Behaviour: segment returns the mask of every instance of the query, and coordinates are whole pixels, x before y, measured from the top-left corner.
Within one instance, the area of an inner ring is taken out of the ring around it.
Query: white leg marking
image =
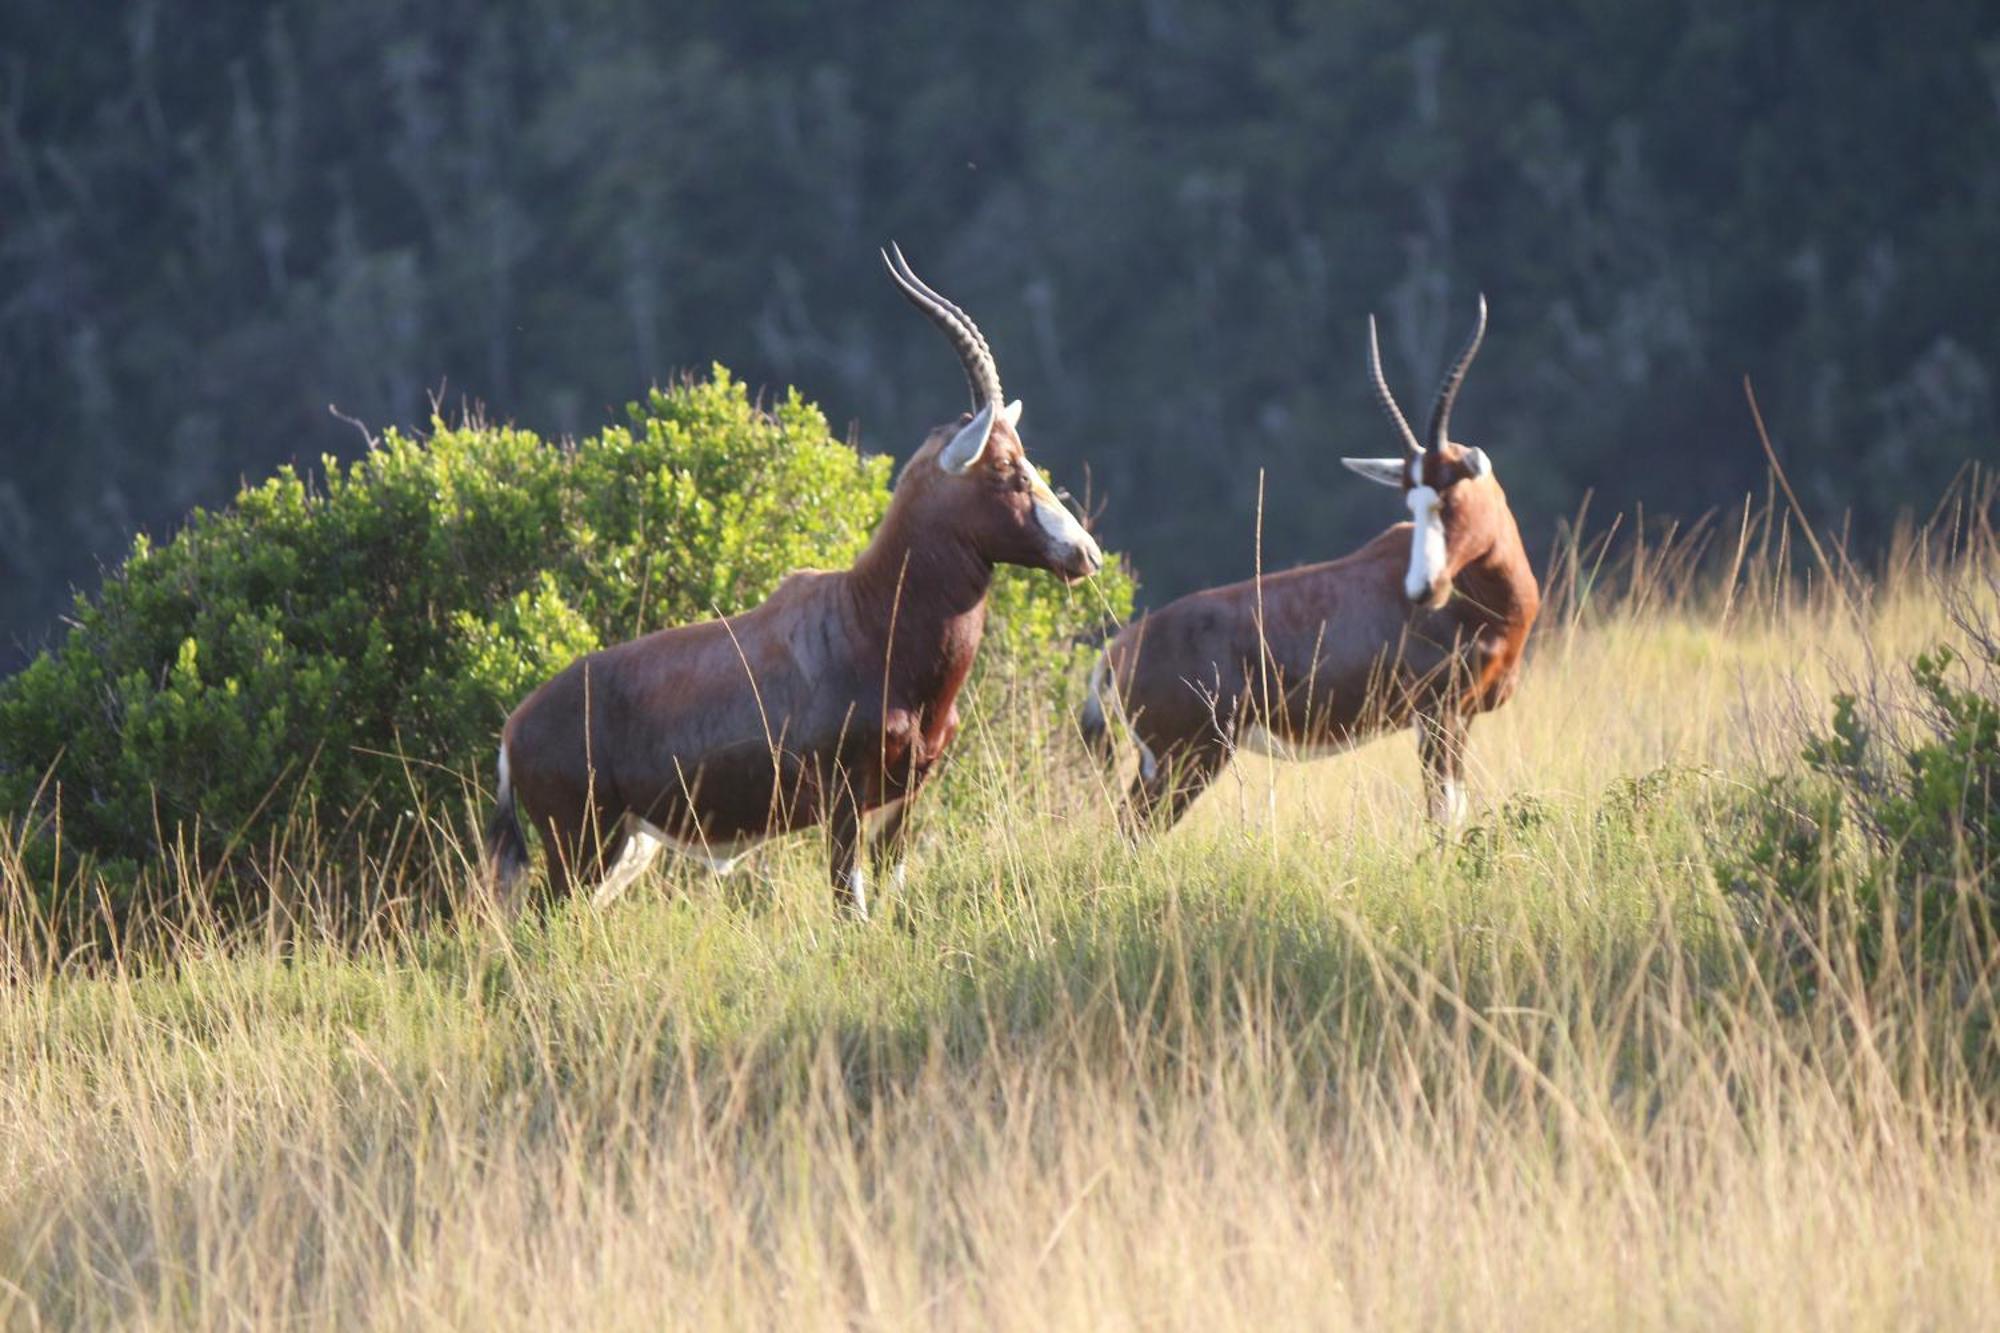
[[[1433,789],[1430,804],[1430,813],[1433,821],[1448,827],[1454,827],[1464,822],[1468,812],[1469,803],[1463,789],[1457,781],[1446,778]]]
[[[857,865],[847,873],[845,884],[852,897],[851,910],[859,920],[865,921],[869,918],[866,871]]]
[[[1149,782],[1155,779],[1158,773],[1158,762],[1154,753],[1143,741],[1137,742],[1140,759],[1140,773],[1143,779]]]
[[[639,877],[652,862],[661,848],[661,843],[635,820],[619,857],[591,897],[593,906],[601,909],[616,901]]]
[[[1412,601],[1425,598],[1444,572],[1447,555],[1446,540],[1437,491],[1427,486],[1415,486],[1407,494],[1407,502],[1414,521],[1410,566],[1405,581],[1405,592]]]
[[[907,862],[898,860],[891,872],[891,882],[895,896],[902,897],[907,887]]]

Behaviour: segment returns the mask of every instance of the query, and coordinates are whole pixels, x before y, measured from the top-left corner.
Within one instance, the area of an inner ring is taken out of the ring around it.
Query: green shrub
[[[863,456],[830,436],[823,415],[794,392],[767,412],[719,367],[710,380],[681,383],[628,408],[628,421],[566,448],[513,428],[435,421],[427,440],[392,432],[346,468],[327,458],[322,486],[289,469],[242,492],[228,510],[196,513],[169,543],[141,539],[96,597],[79,600],[65,641],[0,686],[0,811],[14,821],[29,877],[45,895],[79,863],[129,903],[149,867],[178,856],[232,909],[258,905],[254,863],[308,822],[375,853],[425,820],[464,823],[468,793],[488,778],[498,729],[510,707],[579,653],[653,629],[753,606],[793,568],[845,565],[865,543],[889,502],[890,458]],[[1130,585],[1113,567],[1096,598],[1069,597],[1052,579],[1011,570],[998,586],[986,665],[1034,677],[1049,704],[1101,597],[1119,614],[1130,606]]]
[[[1720,858],[1725,883],[1764,890],[1789,907],[1798,928],[1851,927],[1859,957],[1869,967],[1881,963],[1898,943],[1915,958],[1984,958],[2000,938],[2000,645],[1963,602],[1957,609],[1966,644],[1922,653],[1897,675],[1836,695],[1830,722],[1808,734],[1802,750],[1803,772],[1770,777],[1759,788],[1745,837]]]

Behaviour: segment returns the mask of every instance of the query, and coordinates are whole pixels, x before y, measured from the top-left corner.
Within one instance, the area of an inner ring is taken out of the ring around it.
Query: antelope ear
[[[1007,405],[1003,411],[1002,416],[1010,430],[1015,429],[1020,419],[1023,405],[1021,399],[1016,399]]]
[[[1402,458],[1344,458],[1340,459],[1343,465],[1360,476],[1379,484],[1398,489],[1403,487],[1405,476],[1405,464]]]
[[[975,464],[984,453],[995,419],[995,405],[989,401],[971,421],[961,428],[937,456],[938,464],[943,471],[955,475],[964,473]]]

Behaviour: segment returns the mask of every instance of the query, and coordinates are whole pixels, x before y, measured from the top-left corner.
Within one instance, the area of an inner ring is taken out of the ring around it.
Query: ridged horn
[[[906,298],[947,336],[960,358],[967,377],[975,412],[990,404],[999,412],[1005,401],[995,360],[989,346],[977,326],[964,310],[940,295],[916,276],[894,241],[881,253],[885,264]]]
[[[1416,436],[1400,409],[1386,380],[1382,366],[1375,317],[1371,313],[1368,323],[1369,340],[1368,355],[1369,372],[1380,404],[1388,417],[1398,430],[1404,443],[1406,460],[1422,455],[1423,449]]]
[[[1446,442],[1449,416],[1465,375],[1482,343],[1487,321],[1487,305],[1483,292],[1478,298],[1478,311],[1475,329],[1441,384],[1427,432],[1430,447],[1435,448]]]

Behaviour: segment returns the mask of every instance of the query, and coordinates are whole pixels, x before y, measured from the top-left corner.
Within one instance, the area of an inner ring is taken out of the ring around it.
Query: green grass
[[[2000,1301],[1993,1055],[1963,1022],[1994,997],[1863,976],[1833,951],[1805,987],[1786,987],[1750,909],[1709,870],[1756,775],[1794,750],[1787,710],[1818,707],[1841,671],[1900,657],[1945,631],[1930,589],[1911,577],[1872,589],[1864,610],[1773,592],[1730,608],[1709,588],[1547,624],[1520,698],[1472,734],[1480,814],[1450,840],[1425,829],[1407,736],[1312,766],[1245,763],[1170,837],[1133,848],[1115,836],[1107,785],[1060,755],[1024,786],[994,778],[1022,738],[1011,718],[974,719],[951,802],[923,827],[907,892],[886,921],[859,927],[835,915],[811,839],[760,852],[747,879],[657,875],[608,911],[568,902],[544,917],[500,924],[477,916],[353,944],[184,937],[172,952],[118,966],[20,971],[0,1012],[0,1325],[403,1327],[1482,1326],[1786,1327],[1974,1324]]]

